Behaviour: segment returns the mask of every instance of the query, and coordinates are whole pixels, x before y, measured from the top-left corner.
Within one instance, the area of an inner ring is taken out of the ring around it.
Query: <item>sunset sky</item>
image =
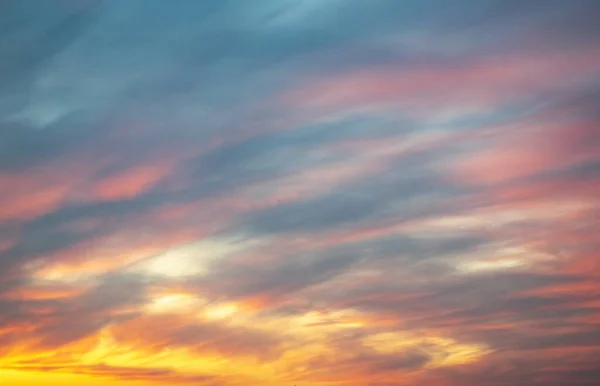
[[[600,0],[0,0],[0,386],[593,386],[600,382]]]

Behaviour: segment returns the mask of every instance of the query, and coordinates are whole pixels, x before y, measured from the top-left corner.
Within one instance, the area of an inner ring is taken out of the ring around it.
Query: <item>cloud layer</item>
[[[600,222],[600,56],[596,1],[472,1],[411,0],[195,1],[133,0],[129,1],[9,0],[0,5],[0,294],[0,379],[8,386],[41,384],[74,385],[320,385],[515,385],[589,385],[600,382]]]

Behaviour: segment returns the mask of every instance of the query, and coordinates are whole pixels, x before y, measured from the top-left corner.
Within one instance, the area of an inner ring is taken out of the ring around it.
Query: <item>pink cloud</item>
[[[285,95],[284,99],[292,108],[301,108],[305,107],[332,110],[372,107],[399,107],[428,110],[445,106],[472,107],[487,108],[514,102],[532,95],[540,95],[548,91],[570,86],[570,82],[585,81],[588,76],[597,74],[600,63],[600,52],[596,50],[580,50],[578,51],[539,53],[523,52],[509,56],[494,56],[455,65],[421,65],[417,67],[380,67],[366,68],[331,76],[305,80],[298,87]]]

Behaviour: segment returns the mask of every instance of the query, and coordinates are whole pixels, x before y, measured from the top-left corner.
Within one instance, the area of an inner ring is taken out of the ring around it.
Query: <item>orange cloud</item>
[[[5,293],[0,296],[6,299],[21,300],[27,301],[30,300],[41,300],[64,299],[68,299],[80,295],[85,291],[85,287],[81,288],[81,287],[54,285],[37,285],[35,286],[25,287]]]

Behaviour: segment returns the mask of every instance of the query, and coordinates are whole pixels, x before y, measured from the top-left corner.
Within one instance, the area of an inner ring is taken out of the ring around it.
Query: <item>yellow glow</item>
[[[524,265],[523,261],[516,259],[505,259],[503,260],[475,261],[465,262],[458,265],[457,268],[460,271],[467,273],[486,271],[501,270],[519,267]]]
[[[515,269],[513,268],[525,267],[532,264],[554,259],[553,256],[540,252],[530,247],[517,245],[511,246],[499,246],[495,248],[489,248],[486,250],[476,251],[470,256],[463,256],[462,261],[458,263],[455,267],[459,273],[465,274],[489,271]]]
[[[461,344],[450,338],[418,336],[407,332],[404,333],[394,332],[371,335],[362,341],[366,346],[384,354],[402,353],[413,348],[417,348],[432,357],[433,361],[428,364],[429,367],[436,367],[457,365],[472,362],[477,360],[487,353],[486,349],[483,346],[471,344]]]
[[[0,381],[2,386],[31,386],[35,385],[54,386],[107,386],[111,385],[120,386],[125,386],[131,383],[125,380],[121,381],[115,379],[97,378],[86,375],[80,375],[64,373],[36,372],[26,371],[0,370]],[[138,382],[137,385],[142,386],[151,386],[150,382]]]
[[[207,273],[211,264],[218,260],[240,251],[254,246],[260,242],[256,241],[240,241],[226,238],[222,239],[218,238],[197,241],[181,247],[173,248],[141,262],[133,267],[131,271],[151,276],[160,276],[170,278],[178,278],[202,275]]]
[[[14,347],[10,355],[0,360],[0,368],[15,368],[32,362],[40,366],[54,366],[58,369],[45,374],[37,374],[34,369],[12,372],[1,379],[0,385],[33,385],[42,384],[98,386],[103,385],[120,385],[117,379],[119,371],[141,372],[159,370],[168,374],[167,378],[154,378],[153,382],[135,381],[137,385],[173,384],[172,376],[181,379],[188,377],[217,376],[224,386],[236,386],[244,384],[254,384],[262,386],[278,386],[287,380],[293,380],[296,385],[312,386],[317,385],[330,386],[343,379],[334,374],[323,374],[304,382],[299,381],[311,374],[314,358],[327,358],[334,363],[352,359],[355,353],[341,351],[329,342],[332,334],[349,329],[369,328],[371,321],[359,312],[349,309],[321,311],[314,310],[298,315],[261,315],[241,302],[209,302],[201,296],[166,287],[154,287],[149,290],[150,301],[140,309],[144,313],[137,319],[109,325],[98,333],[55,350],[43,351],[35,349],[35,340],[24,336],[19,347]],[[425,350],[433,360],[427,365],[432,367],[449,366],[477,361],[486,351],[477,345],[463,344],[450,339],[437,336],[422,337],[408,331],[371,334],[362,341],[365,346],[387,355],[400,355],[411,350]],[[219,337],[204,337],[197,343],[169,343],[170,331],[208,322],[222,325],[224,330],[242,328],[252,333],[262,333],[282,340],[274,357],[257,359],[252,353],[235,352],[235,344],[230,346]],[[78,375],[73,373],[98,368],[107,370],[91,375]],[[128,381],[122,381],[123,386],[132,383]]]
[[[477,361],[490,352],[487,348],[482,345],[472,344],[465,344],[459,343],[452,339],[439,337],[428,337],[425,341],[429,346],[434,348],[429,353],[434,358],[432,362],[429,363],[429,367],[437,367],[461,365]]]
[[[119,340],[114,333],[118,325],[108,326],[96,335],[63,347],[56,351],[43,353],[31,352],[11,356],[11,362],[0,361],[0,366],[10,367],[33,360],[42,367],[46,363],[61,363],[66,366],[60,373],[40,374],[33,372],[11,372],[4,374],[2,385],[27,385],[42,384],[98,386],[111,384],[120,385],[110,374],[95,377],[69,374],[81,366],[109,366],[141,370],[166,369],[175,372],[178,377],[211,375],[223,377],[222,385],[233,386],[250,383],[263,386],[280,385],[283,379],[301,378],[310,367],[309,363],[316,357],[327,357],[334,361],[351,359],[353,353],[339,351],[327,342],[331,332],[349,327],[360,328],[365,322],[354,321],[358,316],[349,311],[326,313],[312,311],[300,316],[280,319],[264,319],[265,326],[250,318],[238,318],[237,314],[244,315],[243,307],[234,303],[222,303],[208,306],[200,306],[199,314],[214,321],[221,321],[225,319],[240,320],[251,329],[269,330],[273,334],[282,333],[294,338],[284,345],[281,356],[264,362],[241,355],[226,355],[202,346],[198,348],[182,346],[155,348],[152,342],[129,336],[125,328],[125,340]],[[411,332],[390,332],[369,335],[363,342],[365,346],[387,355],[401,354],[412,349],[423,350],[434,359],[427,365],[433,367],[450,366],[473,362],[481,358],[486,353],[483,347],[459,343],[452,339],[433,336],[418,336]],[[156,313],[179,313],[179,309],[186,309],[188,315],[190,304],[196,305],[204,301],[189,294],[166,294],[157,297],[146,307]],[[297,385],[334,385],[331,381],[318,382],[317,378],[311,382],[296,382]],[[157,381],[153,383],[135,382],[141,385],[171,384],[167,381]],[[190,317],[185,323],[193,324],[200,321]],[[152,313],[146,318],[153,318]]]
[[[198,306],[201,300],[189,294],[171,294],[155,297],[147,306],[147,311],[156,313],[184,311],[188,313],[193,310],[193,308]]]
[[[217,320],[226,319],[231,317],[236,314],[239,310],[238,306],[232,303],[225,303],[227,304],[222,304],[214,306],[209,306],[204,310],[203,315],[208,319]]]

